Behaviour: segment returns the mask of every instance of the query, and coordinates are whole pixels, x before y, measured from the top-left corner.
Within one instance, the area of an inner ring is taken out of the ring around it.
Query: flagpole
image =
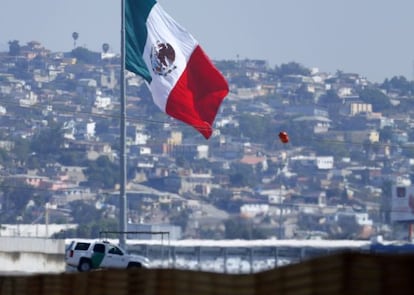
[[[126,163],[126,96],[125,92],[126,88],[125,73],[125,0],[121,0],[121,53],[120,92],[120,200],[119,223],[120,232],[119,239],[119,243],[122,248],[126,249],[126,242],[127,220],[127,206],[126,183],[126,170],[127,172]]]

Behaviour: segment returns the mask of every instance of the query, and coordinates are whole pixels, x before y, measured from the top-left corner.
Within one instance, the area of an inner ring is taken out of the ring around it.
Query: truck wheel
[[[127,268],[129,269],[134,268],[142,268],[142,265],[139,263],[129,263]]]
[[[81,272],[87,272],[91,270],[91,263],[90,261],[86,259],[82,259],[79,264],[78,267],[78,271]]]

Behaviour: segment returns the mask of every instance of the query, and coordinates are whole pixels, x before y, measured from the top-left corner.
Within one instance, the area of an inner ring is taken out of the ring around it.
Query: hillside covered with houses
[[[245,239],[272,238],[302,238],[369,239],[378,234],[395,239],[407,238],[404,224],[392,224],[390,218],[391,184],[411,182],[414,177],[414,118],[414,83],[401,76],[391,77],[380,84],[371,82],[358,74],[341,72],[328,73],[293,62],[272,67],[264,60],[244,60],[213,61],[229,82],[230,93],[223,103],[215,122],[213,136],[207,141],[193,129],[167,116],[156,107],[143,80],[132,73],[127,74],[128,221],[131,229],[146,227],[167,229],[174,233],[174,238]],[[119,165],[119,84],[120,56],[106,52],[92,52],[80,46],[66,52],[52,52],[34,40],[24,45],[15,40],[9,42],[9,51],[0,53],[0,223],[4,225],[44,223],[70,225],[52,234],[56,237],[97,237],[102,230],[118,229]],[[289,134],[290,142],[285,145],[278,140],[278,133],[283,130]]]

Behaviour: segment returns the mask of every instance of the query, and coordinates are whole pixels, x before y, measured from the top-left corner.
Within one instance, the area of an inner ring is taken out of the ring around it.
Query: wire
[[[89,117],[107,118],[120,120],[120,115],[116,114],[102,114],[83,111],[72,111],[61,109],[56,109],[54,106],[53,111],[57,112],[79,116],[79,113]],[[127,119],[128,122],[143,122],[153,124],[157,124],[164,125],[166,124],[174,126],[185,126],[184,123],[176,121],[170,117],[166,116],[169,121],[152,120],[142,117],[134,117],[128,116]],[[328,143],[340,145],[352,145],[359,146],[367,144],[362,142],[353,142],[345,140],[333,140],[318,138],[316,136],[310,139],[318,143]],[[375,147],[381,147],[398,148],[403,150],[407,150],[414,151],[414,145],[413,147],[396,144],[386,143],[374,142],[369,145],[375,149]],[[22,106],[18,103],[10,101],[4,101],[4,100],[0,103],[6,105],[11,105],[25,109],[37,109],[41,111],[45,109],[45,106],[40,105]],[[201,130],[210,130],[211,127],[199,126],[193,126]],[[290,143],[295,139],[290,138]],[[275,132],[275,138],[276,136],[278,132]]]
[[[65,110],[62,108],[56,110],[54,106],[52,110],[61,113],[76,115],[82,114],[88,116],[104,118],[119,119],[120,121],[120,115],[110,114],[103,114],[81,111],[73,111]],[[154,124],[163,124],[161,125],[168,124],[174,126],[178,126],[184,124],[173,119],[170,117],[165,117],[171,120],[165,121],[153,120],[142,117],[133,117],[129,116],[126,121],[133,122],[144,122]],[[4,100],[0,100],[1,104],[7,105],[11,105],[25,109],[37,109],[41,111],[45,110],[45,106],[39,105],[22,106],[18,103],[12,101]],[[208,126],[204,125],[200,126],[201,125],[194,125],[193,127],[198,129],[202,131],[211,130],[211,126],[206,122]]]
[[[55,190],[49,189],[40,188],[28,185],[23,186],[11,185],[10,184],[4,185],[4,182],[0,184],[0,188],[6,189],[4,188],[32,191],[36,192],[55,193],[63,193],[72,189],[70,188],[64,188]],[[282,207],[286,208],[299,207],[301,206],[309,208],[324,209],[340,209],[341,205],[329,205],[321,206],[317,204],[292,203],[283,203],[281,204],[276,204],[275,207]],[[405,210],[401,210],[381,209],[380,207],[380,211],[385,212],[394,212],[409,213]],[[100,193],[102,195],[107,195],[107,196],[111,194],[111,190],[107,190]],[[345,205],[345,207],[352,207],[352,204],[348,205]],[[379,203],[378,206],[382,206]]]
[[[52,112],[56,111],[56,112],[68,114],[77,115],[81,114],[94,117],[106,118],[115,119],[120,119],[120,115],[104,114],[94,113],[83,111],[72,111],[61,109],[57,109],[54,107]],[[32,105],[30,106],[22,106],[18,103],[10,101],[1,101],[1,104],[7,105],[11,105],[19,107],[23,109],[37,109],[41,111],[42,111],[46,108],[43,106]],[[127,120],[133,121],[137,121],[139,122],[144,121],[149,123],[164,124],[176,124],[175,122],[165,121],[151,120],[143,118],[137,117],[129,117],[129,119]]]

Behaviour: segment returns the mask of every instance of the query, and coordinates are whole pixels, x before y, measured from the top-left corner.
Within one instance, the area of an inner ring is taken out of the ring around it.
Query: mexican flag
[[[155,0],[125,0],[125,24],[126,36],[125,49],[126,69],[143,77],[148,85],[155,103],[160,109],[169,115],[194,127],[207,139],[212,135],[212,125],[222,101],[228,93],[228,85],[224,77],[216,68],[191,34],[178,24],[163,9]]]

